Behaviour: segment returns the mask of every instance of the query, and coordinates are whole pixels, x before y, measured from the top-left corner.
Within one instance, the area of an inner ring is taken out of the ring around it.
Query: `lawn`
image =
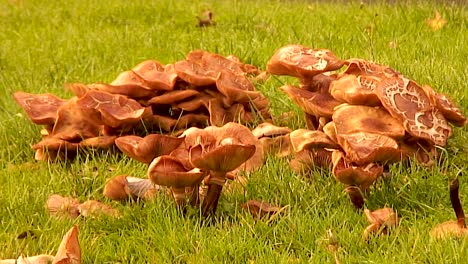
[[[48,163],[35,161],[31,145],[40,140],[40,128],[29,121],[24,112],[12,99],[12,92],[53,93],[68,99],[73,93],[64,89],[64,84],[72,82],[110,82],[120,73],[147,59],[155,59],[165,64],[183,59],[189,51],[201,49],[227,56],[233,53],[243,61],[263,69],[275,50],[287,44],[301,44],[309,47],[330,49],[340,58],[362,58],[388,65],[421,84],[431,85],[436,91],[448,94],[456,101],[464,113],[468,114],[468,7],[462,4],[446,5],[413,1],[390,4],[362,4],[358,1],[329,2],[299,1],[142,1],[90,1],[5,0],[0,3],[0,167],[0,259],[45,253],[54,255],[63,235],[74,223],[79,226],[83,263],[304,263],[333,263],[335,257],[328,250],[327,230],[331,229],[339,242],[338,257],[342,263],[465,263],[468,258],[468,238],[437,240],[430,237],[430,231],[436,224],[455,218],[448,195],[448,183],[459,171],[468,168],[468,128],[455,128],[453,136],[433,167],[391,165],[391,177],[377,182],[371,189],[365,206],[373,210],[386,206],[394,208],[401,218],[401,225],[388,236],[363,241],[362,232],[367,225],[364,213],[354,209],[341,185],[327,171],[315,170],[302,177],[289,168],[287,160],[269,157],[261,169],[251,174],[245,191],[222,196],[215,221],[208,225],[198,215],[184,216],[177,211],[172,200],[162,196],[151,202],[118,203],[107,200],[102,194],[106,179],[122,173],[145,178],[146,166],[114,151],[86,153],[69,162]],[[104,201],[122,211],[123,217],[119,219],[109,218],[61,220],[50,217],[45,207],[46,198],[53,193],[77,197],[82,201],[93,199]],[[273,77],[256,88],[269,97],[273,116],[292,110],[297,114],[287,124],[294,129],[305,127],[300,110],[278,89],[282,84],[297,82],[289,77]],[[270,221],[255,221],[239,204],[251,199],[259,199],[287,207],[285,214]],[[213,10],[217,26],[198,29],[195,16],[207,9]],[[433,30],[425,22],[434,16],[436,10],[449,22],[439,30]],[[468,182],[466,177],[460,177],[461,202],[468,206]],[[27,230],[35,234],[33,238],[17,239],[18,235]]]

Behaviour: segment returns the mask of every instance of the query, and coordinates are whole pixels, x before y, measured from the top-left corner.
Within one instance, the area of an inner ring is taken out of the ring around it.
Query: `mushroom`
[[[190,188],[198,190],[198,186],[205,176],[206,174],[197,168],[188,171],[177,158],[166,155],[164,155],[153,160],[149,166],[147,174],[149,179],[155,184],[170,187],[177,205],[182,209],[186,204],[186,188]]]
[[[445,146],[448,138],[452,132],[441,112],[435,106],[431,104],[431,101],[422,88],[413,81],[403,77],[393,77],[383,81],[376,87],[375,91],[386,110],[394,117],[402,123],[405,128],[412,136],[428,140],[439,146]]]
[[[340,102],[334,99],[331,95],[327,93],[313,92],[288,85],[284,85],[280,89],[287,93],[290,98],[305,112],[306,116],[306,121],[309,129],[314,130],[319,130],[324,126],[319,122],[319,118],[324,118],[330,120],[334,112],[334,108],[341,104]]]
[[[459,182],[458,177],[450,181],[450,198],[452,206],[457,218],[457,221],[448,221],[438,225],[432,230],[431,235],[436,238],[443,238],[453,236],[458,237],[462,237],[468,235],[468,229],[466,225],[465,219],[465,215],[460,201],[459,194]]]
[[[115,140],[117,147],[123,152],[130,157],[146,164],[149,164],[155,158],[163,155],[167,155],[175,149],[184,142],[184,138],[182,136],[181,138],[164,135],[156,134],[150,134],[143,138],[136,136],[132,135],[120,137]]]
[[[142,62],[133,68],[132,71],[144,81],[146,85],[153,89],[157,91],[168,91],[173,90],[176,84],[178,77],[173,64],[169,64],[164,66],[157,61],[153,60],[148,60],[143,62]]]
[[[81,264],[81,250],[78,237],[78,226],[74,225],[64,236],[55,256],[54,260],[51,264]]]
[[[22,92],[15,92],[13,96],[15,100],[25,111],[32,122],[36,124],[48,125],[52,125],[56,122],[57,116],[57,112],[60,107],[66,103],[66,100],[61,99],[52,94],[42,94],[38,95]]]
[[[345,64],[348,66],[344,73],[359,76],[361,75],[372,76],[385,79],[386,78],[398,77],[402,75],[391,68],[387,66],[382,65],[369,61],[363,59],[359,59],[353,58],[355,59],[351,59],[345,60]]]
[[[264,122],[259,125],[254,129],[252,130],[252,134],[259,139],[264,150],[265,154],[270,153],[275,155],[278,157],[283,157],[287,156],[291,154],[291,150],[290,135],[291,129],[287,127],[282,127],[276,126],[268,122]]]
[[[196,16],[196,17],[198,20],[198,26],[201,27],[213,26],[216,25],[216,21],[213,20],[213,15],[212,11],[208,10],[207,10],[202,14],[201,18],[200,16]]]
[[[53,262],[54,260],[54,256],[43,254],[39,255],[30,257],[25,257],[21,256],[16,259],[6,259],[0,260],[0,264],[48,264]]]
[[[392,208],[385,207],[385,208],[380,209],[373,211],[367,210],[369,209],[364,209],[364,214],[366,215],[367,219],[371,224],[365,229],[363,233],[363,237],[367,240],[371,234],[375,233],[380,234],[388,234],[393,228],[397,227],[399,223],[399,219],[397,213],[396,214]]]
[[[456,126],[462,127],[467,124],[467,119],[462,113],[460,109],[456,105],[451,98],[444,94],[436,93],[429,85],[424,85],[421,87],[426,94],[432,102],[442,114],[446,120]]]
[[[140,198],[144,200],[150,200],[154,198],[156,193],[160,190],[161,187],[152,183],[149,179],[142,179],[124,175],[119,175],[108,180],[104,188],[103,195],[112,200],[118,200],[116,201],[126,200],[129,198],[137,199]]]
[[[242,208],[246,210],[252,215],[254,219],[259,219],[263,218],[267,216],[271,217],[274,215],[281,213],[284,209],[286,207],[282,207],[276,206],[264,201],[253,200],[249,200],[241,205],[241,209]]]
[[[354,105],[361,105],[376,106],[381,105],[380,100],[374,92],[375,87],[381,80],[373,76],[369,76],[361,75],[358,76],[349,74],[345,74],[330,83],[330,93],[336,100]]]
[[[193,166],[209,173],[209,177],[207,182],[208,188],[208,193],[202,204],[202,215],[206,217],[215,213],[220,195],[225,182],[227,173],[234,170],[253,156],[255,152],[255,145],[231,144],[229,137],[221,142],[222,143],[210,149],[204,149],[203,145],[198,145],[190,149],[190,161],[193,165]]]
[[[279,75],[287,75],[300,78],[301,84],[301,88],[308,90],[315,91],[310,85],[311,81],[314,76],[324,72],[336,70],[340,68],[344,65],[344,61],[337,58],[330,50],[324,49],[311,49],[301,45],[288,45],[277,50],[270,60],[267,65],[267,71],[272,74]]]
[[[291,144],[295,152],[299,152],[305,149],[321,149],[325,148],[332,149],[337,149],[340,147],[336,143],[330,140],[330,139],[324,132],[305,129],[298,129],[290,132],[290,138]]]

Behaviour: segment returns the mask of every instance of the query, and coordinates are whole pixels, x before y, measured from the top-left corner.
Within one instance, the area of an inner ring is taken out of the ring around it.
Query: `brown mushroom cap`
[[[249,102],[261,96],[261,93],[257,91],[254,91],[254,87],[252,83],[243,75],[237,75],[229,71],[223,71],[219,73],[216,81],[216,85],[220,93],[222,94],[234,102],[243,103]]]
[[[290,166],[296,173],[301,173],[312,170],[315,168],[319,168],[330,169],[332,166],[332,151],[325,149],[305,149],[297,153],[294,158],[290,162]]]
[[[154,183],[158,185],[174,187],[175,188],[180,188],[192,186],[197,184],[201,182],[205,175],[205,174],[198,169],[194,169],[189,172],[178,159],[170,156],[164,155],[166,156],[161,156],[153,160],[149,166],[147,174],[149,179]]]
[[[325,124],[322,129],[323,131],[333,142],[338,144],[336,128],[335,123],[332,121]]]
[[[42,94],[38,95],[22,92],[15,92],[13,96],[15,100],[25,111],[28,116],[32,122],[36,124],[49,125],[53,125],[57,118],[57,112],[59,108],[66,103],[66,100],[61,99],[52,94]]]
[[[55,194],[48,197],[46,204],[47,209],[51,215],[59,217],[65,217],[73,219],[79,216],[79,212],[78,207],[80,203],[78,199],[67,197],[65,197],[58,195]]]
[[[375,87],[380,81],[380,79],[372,76],[358,76],[345,74],[341,77],[331,82],[330,87],[330,94],[338,101],[347,103],[355,105],[361,105],[376,106],[381,105],[380,100],[374,92]]]
[[[255,152],[255,145],[248,145],[229,144],[225,145],[218,146],[211,150],[207,152],[203,152],[201,144],[190,149],[190,160],[192,164],[196,167],[206,171],[224,172],[226,173],[234,170],[253,156]],[[201,150],[201,154],[194,155],[195,152],[200,152]]]
[[[223,108],[218,99],[210,99],[208,106],[208,110],[210,114],[210,124],[216,126],[222,126],[229,122],[237,121],[241,122],[245,113],[244,105],[238,104],[234,104],[228,108]]]
[[[287,75],[301,78],[310,77],[328,71],[337,70],[343,66],[344,62],[336,57],[330,50],[324,49],[311,49],[301,45],[288,45],[277,50],[270,60],[267,65],[267,71],[272,74],[281,75]]]
[[[174,104],[176,103],[197,95],[199,92],[195,90],[176,90],[172,91],[168,91],[163,94],[152,98],[148,101],[148,104],[168,104],[166,105]]]
[[[180,78],[190,84],[197,86],[206,86],[211,85],[216,83],[218,72],[211,72],[207,71],[203,66],[195,62],[187,60],[179,61],[174,64],[174,68],[179,78]]]
[[[356,163],[358,165],[364,165],[369,163],[376,162],[383,164],[396,162],[402,159],[398,143],[393,139],[387,136],[379,134],[363,132],[355,132],[357,133],[343,134],[338,134],[338,141],[342,147],[346,154],[346,158],[352,162]]]
[[[460,126],[461,127],[467,124],[467,118],[463,115],[460,109],[451,98],[444,94],[436,93],[431,87],[427,85],[423,85],[422,88],[423,90],[437,108],[447,120],[449,122],[456,126]]]
[[[403,77],[385,79],[376,87],[375,92],[388,112],[402,123],[405,128],[411,135],[428,140],[439,146],[445,146],[448,138],[451,134],[451,129],[441,112],[432,105],[431,101],[422,88],[414,82]]]
[[[57,251],[57,253],[52,264],[81,264],[81,250],[78,237],[78,226],[74,225],[65,235],[62,240],[60,245]]]
[[[164,135],[156,134],[150,134],[143,138],[133,135],[125,136],[117,138],[115,142],[118,148],[127,155],[132,158],[144,163],[149,164],[155,158],[163,155],[167,155],[175,149],[184,142],[184,137],[181,138]]]
[[[121,95],[115,95],[104,92],[90,90],[84,96],[78,99],[76,103],[78,107],[85,109],[96,109],[101,114],[101,118],[104,124],[113,128],[125,126],[133,126],[141,121],[142,119],[151,114],[151,109],[142,107],[139,103],[134,100]]]
[[[177,80],[179,79],[173,65],[171,64],[164,66],[157,61],[153,60],[149,60],[140,63],[131,70],[142,79],[145,83],[148,86],[152,89],[159,91],[163,90],[166,91],[173,90]]]
[[[377,210],[371,211],[367,209],[364,209],[364,213],[366,216],[368,221],[372,224],[376,224],[383,225],[387,227],[395,227],[399,224],[399,220],[398,216],[392,208],[385,207]]]
[[[302,89],[290,85],[286,85],[279,88],[287,93],[290,98],[297,104],[298,104],[305,113],[318,117],[322,117],[331,118],[333,114],[335,107],[341,104],[340,102],[336,100],[329,94],[325,93],[313,92]]]
[[[77,206],[80,212],[80,215],[87,218],[92,218],[99,217],[104,215],[112,217],[117,217],[118,219],[121,215],[120,212],[116,209],[115,209],[108,205],[95,200],[89,200]]]
[[[375,133],[396,138],[402,138],[405,134],[405,129],[398,120],[394,118],[383,109],[379,107],[357,106],[343,104],[336,108],[335,112],[333,114],[332,118],[336,128],[336,134],[338,135],[348,134],[356,132],[364,132]]]
[[[329,137],[323,132],[319,131],[314,131],[306,129],[298,129],[291,132],[290,135],[291,144],[295,152],[299,152],[305,149],[322,148],[328,148],[335,149],[339,147],[335,142],[331,141]]]
[[[283,135],[274,137],[263,137],[258,140],[260,141],[265,154],[272,154],[278,157],[285,157],[291,154],[292,150],[289,134],[285,134],[287,135]]]
[[[364,190],[374,183],[383,173],[383,166],[374,163],[370,163],[366,165],[359,166],[355,166],[351,165],[346,161],[342,152],[340,151],[334,151],[332,154],[333,169],[332,170],[333,174],[338,181],[347,185],[354,185],[359,187]]]

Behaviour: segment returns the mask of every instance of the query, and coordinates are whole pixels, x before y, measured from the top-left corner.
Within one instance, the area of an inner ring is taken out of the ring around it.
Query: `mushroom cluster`
[[[189,204],[193,206],[201,206],[203,215],[208,216],[215,213],[221,192],[227,179],[233,179],[237,177],[236,173],[241,170],[247,172],[257,169],[263,164],[264,152],[260,142],[247,127],[237,123],[230,122],[221,127],[209,126],[203,129],[193,127],[186,130],[178,137],[154,134],[150,134],[143,138],[132,135],[120,137],[116,140],[116,145],[126,154],[130,157],[149,165],[147,175],[149,180],[157,186],[164,186],[169,187],[177,205],[183,209]],[[109,198],[116,200],[126,199],[130,197],[144,198],[154,193],[159,187],[153,187],[142,179],[131,178],[135,185],[129,185],[129,179],[132,177],[120,176],[108,181],[103,194]],[[206,197],[200,197],[200,184],[207,188]]]
[[[365,190],[382,175],[387,164],[414,158],[423,165],[430,166],[437,154],[437,146],[444,147],[452,133],[452,128],[448,123],[458,127],[466,125],[467,119],[453,101],[446,95],[435,92],[432,88],[426,85],[422,86],[389,67],[361,59],[340,60],[328,49],[313,49],[298,45],[289,45],[278,49],[267,64],[267,72],[277,75],[287,75],[299,78],[300,86],[285,85],[280,88],[304,111],[307,127],[310,131],[300,131],[290,134],[291,143],[298,156],[292,162],[293,168],[307,168],[316,165],[330,167],[337,180],[345,184],[353,195],[356,207],[362,207],[363,201],[359,196],[359,190]],[[344,65],[348,66],[343,72],[336,72]],[[300,139],[295,143],[294,138]],[[306,138],[308,143],[303,143]]]
[[[253,82],[267,75],[252,65],[242,63],[239,59],[233,56],[226,57],[200,50],[189,52],[185,60],[165,65],[153,60],[144,61],[132,69],[121,74],[109,84],[100,83],[88,84],[75,83],[65,85],[76,95],[67,101],[52,94],[31,94],[23,92],[17,92],[13,95],[17,103],[24,109],[31,121],[44,127],[41,132],[43,139],[33,146],[37,160],[51,160],[57,158],[73,157],[79,149],[94,148],[107,148],[113,145],[117,137],[123,135],[145,135],[149,132],[170,133],[179,133],[189,127],[205,127],[209,125],[220,126],[233,121],[247,124],[257,120],[270,119],[269,102],[260,92],[255,90]]]

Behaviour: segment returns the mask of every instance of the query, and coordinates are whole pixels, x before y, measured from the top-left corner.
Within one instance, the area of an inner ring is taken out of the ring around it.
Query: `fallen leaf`
[[[281,207],[273,205],[263,201],[251,200],[241,205],[241,209],[242,208],[249,211],[249,212],[253,217],[257,219],[262,218],[266,216],[270,216],[271,217],[282,212],[283,211],[285,207]]]
[[[429,18],[426,22],[428,25],[430,27],[435,31],[440,29],[445,26],[445,25],[447,22],[448,21],[443,18],[442,17],[438,11],[435,11],[435,13],[434,18],[430,19]]]

